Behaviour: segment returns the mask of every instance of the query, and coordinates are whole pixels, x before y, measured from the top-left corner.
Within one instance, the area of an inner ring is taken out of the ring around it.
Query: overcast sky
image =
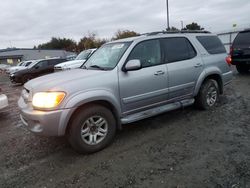
[[[166,28],[166,0],[122,0],[35,0],[0,0],[1,5],[0,18],[0,48],[13,47],[23,47],[28,48],[49,41],[51,37],[65,37],[73,39],[77,41],[90,32],[94,32],[100,37],[111,38],[118,29],[126,29],[133,30],[140,33],[162,30]],[[207,30],[214,32],[223,31],[232,29],[232,24],[237,24],[237,27],[250,27],[250,0],[208,0],[204,1],[200,0],[169,0],[170,12],[170,25],[179,28],[181,27],[181,19],[186,24],[193,22],[197,22]]]

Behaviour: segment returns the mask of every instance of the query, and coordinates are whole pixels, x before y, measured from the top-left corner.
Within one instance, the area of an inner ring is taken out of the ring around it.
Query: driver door
[[[125,72],[121,71],[119,73],[119,82],[121,101],[122,110],[124,115],[127,115],[148,109],[161,104],[167,100],[168,90],[167,67],[166,65],[162,64],[162,60],[160,42],[157,38],[153,40],[144,41],[136,45],[129,55],[127,62],[130,60],[140,60],[142,67],[140,70],[130,71]]]

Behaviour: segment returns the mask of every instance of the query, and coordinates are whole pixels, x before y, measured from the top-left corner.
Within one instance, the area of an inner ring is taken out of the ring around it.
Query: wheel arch
[[[196,85],[194,96],[197,96],[199,92],[202,85],[206,80],[211,79],[215,80],[218,84],[219,88],[219,93],[222,94],[223,94],[223,81],[220,73],[218,72],[212,72],[212,73],[201,76],[203,75],[200,76],[203,77],[199,79]]]
[[[70,127],[71,123],[73,119],[79,111],[83,108],[85,108],[89,106],[90,105],[100,105],[105,107],[111,111],[114,116],[114,117],[116,121],[117,129],[120,130],[122,129],[122,125],[121,124],[119,112],[118,113],[117,109],[110,101],[106,100],[95,100],[91,101],[88,101],[84,103],[84,102],[79,105],[71,110],[71,112],[64,116],[62,120],[61,118],[61,126],[58,131],[59,131],[58,135],[62,136],[66,134],[67,134],[68,131]]]

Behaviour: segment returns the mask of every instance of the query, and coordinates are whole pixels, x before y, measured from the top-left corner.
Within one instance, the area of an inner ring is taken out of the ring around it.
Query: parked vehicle
[[[21,111],[21,119],[24,125],[35,134],[49,136],[61,136],[66,135],[72,147],[81,153],[91,153],[101,150],[111,143],[117,130],[121,129],[121,125],[133,122],[179,108],[188,106],[194,103],[201,109],[210,109],[216,104],[219,95],[223,93],[224,86],[232,81],[232,72],[225,59],[227,55],[225,48],[217,36],[206,32],[185,33],[170,33],[164,32],[152,33],[111,42],[104,45],[93,54],[80,69],[60,72],[32,80],[25,84],[18,104]]]
[[[2,90],[0,87],[0,110],[1,110],[7,107],[8,105],[8,99],[6,95],[2,94]]]
[[[239,73],[243,74],[248,72],[250,68],[250,29],[248,30],[246,30],[239,32],[235,39],[233,43],[230,52],[233,66],[234,65],[236,65],[236,67]]]
[[[0,64],[0,73],[3,72],[5,72],[7,68],[12,67],[10,65],[2,64]]]
[[[96,50],[97,49],[87,49],[89,50],[85,50],[80,53],[75,59],[75,60],[64,62],[59,64],[55,66],[55,71],[68,70],[73,69],[80,68],[83,64]]]
[[[10,80],[14,83],[21,83],[23,84],[29,80],[30,80],[34,78],[54,72],[54,66],[60,63],[65,61],[65,59],[57,58],[53,58],[49,59],[44,59],[35,61],[28,66],[27,69],[21,70],[10,75]]]
[[[11,67],[7,69],[6,68],[6,73],[11,74],[12,74],[18,71],[26,69],[32,62],[35,62],[31,60],[32,61],[25,61],[21,62],[16,66]]]

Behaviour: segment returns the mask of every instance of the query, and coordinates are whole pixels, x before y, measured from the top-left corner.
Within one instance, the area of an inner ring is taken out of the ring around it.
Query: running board
[[[147,118],[157,115],[161,114],[162,113],[174,110],[180,108],[192,105],[193,104],[195,100],[193,99],[188,99],[178,102],[172,103],[162,106],[151,109],[141,112],[135,114],[129,115],[121,119],[122,124],[126,124],[141,120]]]

